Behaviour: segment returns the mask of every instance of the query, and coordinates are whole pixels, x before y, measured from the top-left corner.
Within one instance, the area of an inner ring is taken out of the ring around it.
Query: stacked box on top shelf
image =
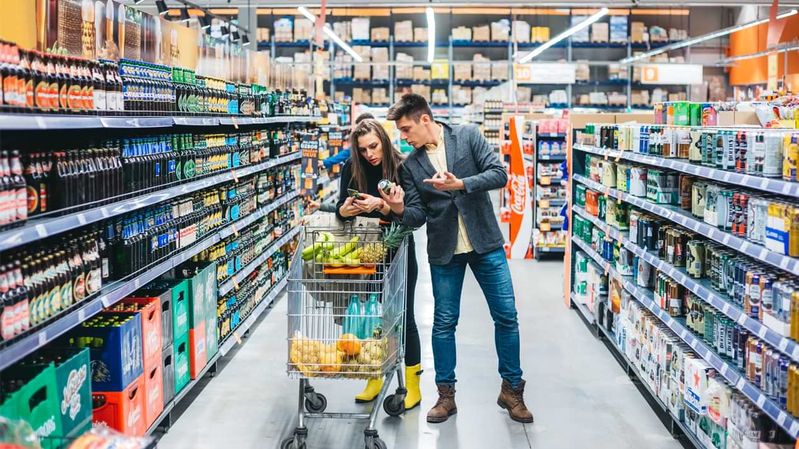
[[[413,42],[413,22],[410,20],[406,20],[404,21],[399,21],[395,22],[394,29],[394,40],[397,42]]]

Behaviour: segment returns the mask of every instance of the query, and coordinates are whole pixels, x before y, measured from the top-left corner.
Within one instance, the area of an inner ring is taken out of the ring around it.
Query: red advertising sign
[[[510,258],[524,259],[527,253],[531,239],[532,231],[531,196],[529,188],[523,155],[522,145],[523,117],[511,117],[509,122],[510,138],[510,155],[509,178],[507,187],[508,192],[510,215],[510,227],[509,231],[510,247]]]

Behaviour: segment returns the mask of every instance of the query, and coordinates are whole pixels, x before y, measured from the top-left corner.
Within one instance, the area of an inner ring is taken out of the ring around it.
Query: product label
[[[61,299],[64,306],[66,308],[70,307],[74,302],[73,297],[73,289],[71,281],[66,281],[61,287]]]
[[[92,270],[87,273],[86,282],[86,295],[88,296],[93,294],[99,291],[101,287],[101,273],[99,267]]]
[[[70,419],[74,420],[81,410],[81,389],[87,380],[87,369],[86,365],[82,365],[79,369],[70,371],[67,382],[62,391],[63,399],[60,406],[62,415],[68,415]]]
[[[73,295],[73,300],[78,302],[82,301],[85,297],[86,292],[85,287],[85,282],[84,273],[80,273],[76,278],[74,282]]]

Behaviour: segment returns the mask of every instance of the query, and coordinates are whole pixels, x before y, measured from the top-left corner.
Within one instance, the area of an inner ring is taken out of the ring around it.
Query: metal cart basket
[[[380,227],[344,225],[345,227],[307,227],[300,234],[300,243],[290,268],[288,284],[288,355],[287,370],[289,378],[299,379],[298,423],[294,433],[282,442],[281,449],[305,449],[307,433],[306,419],[363,419],[369,422],[364,432],[366,449],[379,449],[387,447],[374,428],[380,403],[390,416],[398,416],[404,413],[404,400],[407,392],[402,377],[404,350],[403,330],[405,323],[406,281],[408,244],[405,238],[396,250],[388,248],[381,242],[382,232]],[[324,395],[315,391],[309,381],[315,378],[344,379],[366,379],[384,377],[383,386],[370,413],[325,413],[327,401]],[[345,253],[360,255],[358,259],[330,259],[328,255]],[[318,250],[316,254],[306,261],[300,251],[310,246]],[[394,394],[386,395],[395,372],[398,379],[398,387]]]

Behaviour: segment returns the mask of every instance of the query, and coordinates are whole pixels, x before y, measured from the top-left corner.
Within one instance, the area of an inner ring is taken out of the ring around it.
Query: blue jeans
[[[512,281],[503,247],[485,254],[473,252],[455,255],[449,263],[444,265],[430,265],[435,304],[432,343],[437,384],[455,384],[456,350],[455,331],[459,319],[461,295],[466,266],[469,265],[485,296],[494,324],[494,336],[496,349],[499,361],[498,370],[502,378],[510,383],[513,388],[517,387],[522,379],[522,371],[520,365],[520,353],[519,332]]]

